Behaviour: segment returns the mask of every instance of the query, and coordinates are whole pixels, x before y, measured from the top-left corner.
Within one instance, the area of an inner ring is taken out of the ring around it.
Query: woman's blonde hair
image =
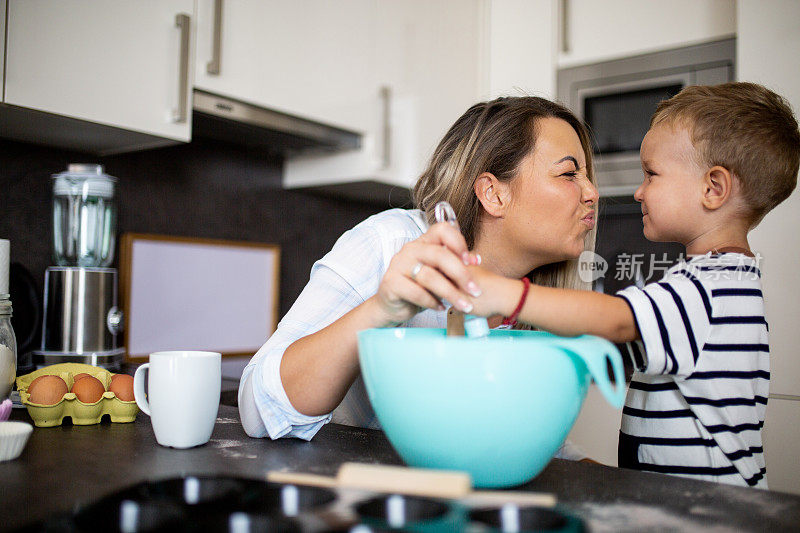
[[[545,99],[531,96],[503,97],[474,105],[459,118],[445,135],[436,149],[427,168],[417,182],[413,190],[414,204],[424,212],[429,224],[434,223],[434,206],[441,201],[448,201],[454,210],[468,245],[472,249],[478,229],[482,207],[474,192],[473,186],[478,176],[487,171],[502,181],[510,181],[516,176],[521,160],[535,148],[537,131],[536,124],[539,119],[551,117],[565,120],[576,131],[584,152],[589,180],[595,183],[592,161],[592,148],[586,128],[567,108]],[[578,259],[573,259],[541,266],[529,273],[528,277],[535,283],[546,286],[567,288],[590,289],[589,285],[581,281],[578,272]],[[594,250],[596,232],[593,228],[586,237],[583,247],[587,250]]]

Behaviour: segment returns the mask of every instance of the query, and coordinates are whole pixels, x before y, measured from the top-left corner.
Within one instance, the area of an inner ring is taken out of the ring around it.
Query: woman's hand
[[[446,300],[460,310],[468,312],[472,309],[470,298],[480,296],[480,290],[467,270],[466,264],[478,264],[479,258],[469,253],[466,242],[457,228],[447,223],[438,223],[431,226],[425,234],[404,246],[392,259],[376,294],[368,300],[377,308],[379,322],[385,326],[398,324],[408,320],[425,308],[445,310],[441,300]]]
[[[488,317],[496,315],[509,316],[514,310],[520,298],[523,288],[522,281],[505,277],[480,266],[469,266],[467,269],[472,278],[482,291],[480,296],[471,298],[473,309],[470,314]]]

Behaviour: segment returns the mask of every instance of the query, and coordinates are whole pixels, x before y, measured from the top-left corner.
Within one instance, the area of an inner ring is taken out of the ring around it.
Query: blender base
[[[121,370],[121,366],[124,361],[125,348],[119,348],[114,350],[99,352],[71,353],[64,352],[34,351],[33,356],[34,363],[37,369],[59,363],[81,363],[101,367],[111,371],[116,371]]]

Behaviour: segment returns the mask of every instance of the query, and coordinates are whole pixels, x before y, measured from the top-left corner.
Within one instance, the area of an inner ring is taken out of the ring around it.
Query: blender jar
[[[112,264],[115,244],[116,218],[116,207],[113,200],[116,178],[105,174],[103,166],[92,164],[70,164],[65,172],[53,175],[53,218],[54,260],[58,266],[105,267]]]

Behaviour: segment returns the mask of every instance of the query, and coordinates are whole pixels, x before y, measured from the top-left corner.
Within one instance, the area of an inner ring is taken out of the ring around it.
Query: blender
[[[114,201],[115,177],[107,175],[101,165],[89,164],[70,164],[66,171],[53,175],[53,258],[56,264],[47,268],[45,273],[43,322],[41,350],[34,352],[34,362],[38,367],[67,362],[85,363],[118,371],[124,358],[124,348],[119,346],[117,338],[122,322],[122,314],[117,305],[117,270],[109,267],[113,260],[115,244],[116,218],[116,206]]]

